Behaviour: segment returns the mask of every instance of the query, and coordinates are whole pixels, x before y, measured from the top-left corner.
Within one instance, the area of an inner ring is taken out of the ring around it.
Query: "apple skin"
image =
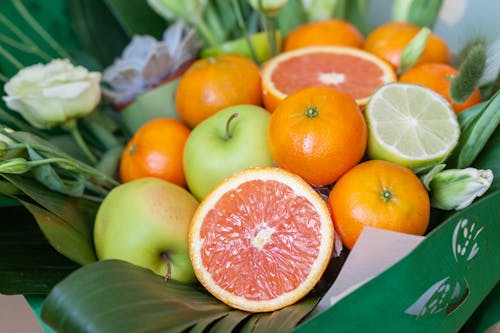
[[[149,177],[138,179],[118,186],[111,190],[100,205],[96,217],[94,228],[94,242],[97,256],[99,260],[112,259],[120,259],[150,269],[157,274],[167,278],[170,264],[170,278],[187,284],[196,281],[189,256],[188,236],[190,221],[199,202],[186,190],[174,184],[158,178]]]
[[[255,105],[236,105],[221,110],[198,124],[190,134],[184,148],[183,161],[186,179],[190,192],[200,201],[222,180],[238,171],[251,167],[274,165],[268,143],[268,130],[271,114],[263,108]],[[233,114],[237,114],[230,122],[229,129],[230,137],[228,137],[226,127],[229,119]]]

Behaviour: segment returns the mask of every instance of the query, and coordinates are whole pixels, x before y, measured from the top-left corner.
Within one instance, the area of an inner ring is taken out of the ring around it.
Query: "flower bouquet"
[[[372,16],[379,5],[365,0],[238,0],[58,1],[45,6],[34,0],[11,0],[0,3],[0,78],[4,93],[0,102],[0,201],[1,227],[0,293],[25,295],[47,332],[279,332],[423,330],[457,331],[463,326],[472,331],[489,327],[499,319],[480,314],[493,312],[500,276],[498,257],[499,171],[498,155],[499,93],[499,43],[486,32],[467,38],[467,43],[452,49],[438,34],[438,15],[450,12],[447,1],[393,1],[389,17],[376,23]],[[354,276],[334,302],[329,300],[360,251],[378,253],[391,240],[418,244],[375,275]],[[379,244],[366,240],[376,227]],[[429,272],[422,274],[421,265],[429,265]]]

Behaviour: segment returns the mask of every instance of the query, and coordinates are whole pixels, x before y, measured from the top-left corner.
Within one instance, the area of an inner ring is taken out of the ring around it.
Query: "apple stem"
[[[229,140],[232,136],[230,132],[230,125],[231,121],[239,116],[239,114],[237,113],[233,113],[228,119],[226,123],[226,140]]]
[[[171,264],[168,253],[165,253],[165,252],[161,254],[162,259],[167,263],[167,272],[165,276],[165,280],[167,280],[167,281],[171,279]]]

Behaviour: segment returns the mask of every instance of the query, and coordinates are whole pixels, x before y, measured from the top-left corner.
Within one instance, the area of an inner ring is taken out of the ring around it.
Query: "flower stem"
[[[76,143],[79,147],[81,150],[91,162],[94,166],[97,162],[97,159],[93,153],[91,151],[81,135],[77,125],[76,120],[72,119],[73,120],[68,121],[63,127],[69,131]]]
[[[193,21],[192,24],[194,24],[198,29],[200,33],[205,39],[209,44],[211,47],[215,47],[219,44],[218,43],[216,39],[207,25],[203,20],[201,17],[198,21]]]
[[[274,16],[264,15],[263,22],[265,32],[266,31],[269,47],[271,57],[275,56],[279,53],[278,52],[277,42],[275,29],[276,27],[276,17]]]
[[[255,63],[259,64],[258,58],[256,54],[255,50],[251,41],[250,36],[247,29],[241,12],[241,9],[237,0],[232,0],[233,9],[235,14],[238,25],[243,34],[243,36],[245,39],[249,48],[252,58],[253,59]]]

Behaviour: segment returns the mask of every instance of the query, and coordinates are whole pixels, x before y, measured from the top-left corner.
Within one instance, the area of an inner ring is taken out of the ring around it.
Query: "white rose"
[[[62,125],[73,119],[84,116],[92,111],[99,102],[101,97],[100,86],[101,73],[97,72],[90,72],[82,66],[74,66],[66,59],[56,59],[45,65],[41,64],[32,65],[21,70],[5,84],[4,88],[7,96],[3,97],[9,108],[20,113],[31,125],[38,128],[47,129],[57,125]]]

